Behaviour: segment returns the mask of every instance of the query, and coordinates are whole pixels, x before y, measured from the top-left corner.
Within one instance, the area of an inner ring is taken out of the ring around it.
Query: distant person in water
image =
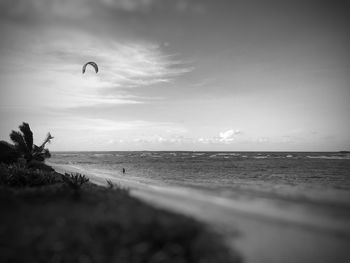
[[[123,174],[127,173],[126,172],[125,168],[122,169]]]

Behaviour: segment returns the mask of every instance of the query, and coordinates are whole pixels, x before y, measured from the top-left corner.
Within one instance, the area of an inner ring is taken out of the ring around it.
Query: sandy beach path
[[[191,216],[207,224],[225,237],[230,245],[240,253],[246,263],[310,263],[314,262],[323,263],[333,262],[342,263],[350,263],[350,222],[335,218],[325,217],[320,217],[298,207],[293,206],[286,208],[276,206],[258,198],[251,200],[240,199],[236,200],[223,198],[192,189],[152,185],[138,182],[125,176],[114,176],[82,170],[71,166],[50,164],[58,172],[78,172],[86,174],[92,182],[101,185],[106,185],[106,178],[114,183],[129,188],[131,195],[158,207]]]

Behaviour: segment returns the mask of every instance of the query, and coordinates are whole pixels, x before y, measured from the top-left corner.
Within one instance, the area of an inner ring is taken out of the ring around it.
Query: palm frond
[[[44,154],[45,158],[50,158],[51,156],[51,154],[49,150],[48,149],[44,149]]]
[[[15,145],[16,149],[22,153],[23,155],[28,154],[28,151],[27,146],[21,133],[17,131],[12,131],[10,135],[11,140],[12,140]]]
[[[33,147],[33,134],[28,123],[23,122],[22,125],[19,126],[19,128],[23,135],[23,137],[29,151],[32,151]]]
[[[39,148],[42,150],[44,150],[46,143],[50,143],[53,138],[54,138],[50,133],[50,131],[46,136],[45,140],[44,141],[40,146]]]

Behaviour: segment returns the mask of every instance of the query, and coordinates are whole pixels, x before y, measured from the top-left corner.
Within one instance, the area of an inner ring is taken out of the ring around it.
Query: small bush
[[[37,170],[27,168],[19,164],[15,164],[11,165],[0,164],[0,185],[15,187],[32,187],[48,185],[58,182],[57,178],[54,172],[49,172],[36,169]]]
[[[61,175],[62,181],[67,185],[74,190],[79,190],[83,184],[84,184],[90,181],[89,180],[85,175],[82,175],[78,173],[72,173],[70,174],[66,173],[63,175]]]

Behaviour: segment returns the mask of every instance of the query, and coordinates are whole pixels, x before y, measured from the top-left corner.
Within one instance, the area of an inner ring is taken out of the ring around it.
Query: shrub
[[[18,151],[16,150],[14,146],[9,143],[4,141],[0,141],[0,163],[4,163],[8,164],[16,162],[20,155]]]
[[[62,173],[61,177],[63,182],[67,185],[74,190],[79,190],[83,184],[87,183],[90,180],[84,175],[82,175],[78,173],[72,173],[70,174],[66,173],[63,175]]]
[[[54,172],[50,172],[39,170],[35,170],[27,168],[18,164],[8,165],[0,164],[0,185],[15,187],[32,187],[48,185],[58,182],[57,178]]]

